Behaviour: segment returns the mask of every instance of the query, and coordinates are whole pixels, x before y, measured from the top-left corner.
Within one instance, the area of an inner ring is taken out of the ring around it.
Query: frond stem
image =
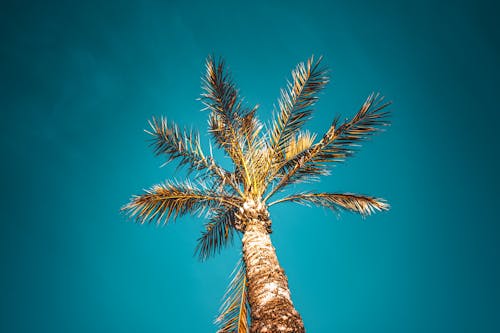
[[[284,197],[286,198],[279,199],[268,204],[268,207],[273,206],[273,205],[287,201],[289,201],[292,199],[289,197]],[[267,197],[266,198],[267,200]]]

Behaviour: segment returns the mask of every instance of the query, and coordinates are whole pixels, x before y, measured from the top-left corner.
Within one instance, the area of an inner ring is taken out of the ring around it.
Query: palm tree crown
[[[285,89],[281,90],[273,121],[265,127],[256,116],[257,107],[246,107],[223,61],[209,57],[206,62],[206,74],[203,79],[203,91],[200,99],[209,112],[209,130],[217,147],[223,150],[233,162],[234,168],[228,170],[216,162],[211,153],[202,151],[199,133],[193,130],[185,130],[164,118],[150,120],[152,143],[156,154],[167,156],[167,162],[176,159],[194,175],[193,180],[181,181],[168,181],[154,186],[140,195],[134,197],[123,209],[141,223],[149,222],[166,223],[171,219],[187,213],[205,213],[208,219],[195,251],[201,260],[205,260],[230,243],[236,234],[245,232],[251,220],[265,221],[266,232],[271,232],[271,224],[267,207],[287,201],[326,207],[335,210],[348,210],[365,216],[377,211],[386,210],[390,207],[383,199],[351,193],[318,193],[304,192],[290,194],[279,199],[274,199],[275,195],[292,184],[315,180],[320,176],[329,175],[329,164],[341,162],[352,155],[361,142],[388,124],[386,108],[387,104],[379,94],[370,94],[353,118],[345,121],[335,118],[325,134],[320,137],[301,128],[310,117],[319,94],[329,81],[328,71],[321,65],[321,59],[310,58],[306,63],[300,63],[292,72],[292,76]],[[245,262],[241,262],[235,271],[218,319],[221,332],[245,332],[249,330],[248,320],[250,309],[247,302],[247,284],[245,272]]]

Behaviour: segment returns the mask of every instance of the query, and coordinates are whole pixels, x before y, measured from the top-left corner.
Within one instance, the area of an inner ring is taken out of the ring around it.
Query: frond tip
[[[354,117],[350,120],[339,125],[336,118],[323,138],[316,156],[316,160],[323,162],[329,162],[344,161],[347,157],[351,156],[360,145],[361,142],[367,139],[376,133],[382,131],[385,127],[390,125],[388,118],[390,112],[386,109],[392,102],[384,102],[384,97],[378,94],[372,93],[368,97]]]
[[[270,132],[271,148],[275,158],[279,159],[287,148],[288,143],[310,117],[312,112],[312,108],[318,99],[319,92],[325,87],[329,80],[326,68],[320,68],[321,57],[317,60],[312,57],[305,63],[300,63],[292,72],[292,81],[288,82],[287,89],[281,90],[281,95],[278,101],[279,109],[272,124],[272,128]]]
[[[359,213],[364,216],[369,215],[378,211],[385,211],[389,209],[389,204],[383,199],[368,196],[346,193],[347,194],[331,193],[302,193],[295,195],[289,196],[271,203],[270,206],[281,202],[290,201],[302,204],[311,204],[326,207],[335,210],[346,210]]]
[[[152,144],[155,154],[159,155],[163,154],[167,155],[167,160],[165,164],[175,159],[180,158],[180,165],[188,165],[190,170],[201,170],[205,168],[209,168],[212,161],[206,158],[201,150],[200,141],[200,136],[197,132],[182,130],[173,122],[169,123],[163,116],[160,120],[153,118],[149,123],[151,130],[145,131],[152,136]]]
[[[247,296],[247,286],[245,265],[240,258],[232,274],[232,279],[224,296],[224,300],[220,309],[220,313],[214,322],[220,327],[217,333],[249,333],[249,317],[250,309]]]

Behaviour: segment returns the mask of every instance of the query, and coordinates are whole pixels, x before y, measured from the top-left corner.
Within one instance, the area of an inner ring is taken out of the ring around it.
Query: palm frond
[[[241,143],[236,135],[236,129],[229,129],[227,124],[221,116],[214,112],[209,115],[208,126],[209,124],[209,132],[213,135],[217,147],[222,148],[231,159],[237,169],[241,169],[242,162],[242,156],[243,156]]]
[[[384,97],[377,94],[371,93],[355,116],[349,121],[345,122],[339,126],[337,120],[334,121],[324,137],[317,152],[314,157],[315,162],[332,162],[343,161],[346,157],[350,156],[354,153],[360,142],[367,139],[371,136],[390,124],[388,118],[389,112],[383,110],[390,105],[390,102],[384,102]]]
[[[294,183],[302,182],[321,175],[328,175],[327,163],[344,161],[346,157],[351,156],[354,152],[355,148],[359,146],[359,142],[366,139],[389,124],[387,117],[390,112],[381,112],[391,103],[383,103],[383,98],[376,94],[371,94],[367,99],[356,115],[349,121],[344,122],[340,126],[338,118],[334,120],[326,133],[319,142],[297,155],[289,161],[284,162],[279,169],[277,174],[280,180],[276,186],[268,193],[266,200],[279,190],[285,186]]]
[[[236,185],[230,176],[230,172],[226,170],[216,163],[212,156],[206,156],[201,148],[199,132],[192,130],[188,131],[185,129],[181,130],[175,123],[166,121],[168,120],[162,117],[158,120],[154,117],[149,123],[152,131],[145,131],[152,136],[152,145],[156,155],[166,155],[167,157],[165,164],[175,159],[180,159],[179,166],[188,165],[188,172],[197,171],[204,171],[216,178],[212,180],[218,185],[224,186],[228,184],[234,188]]]
[[[205,225],[205,229],[198,241],[195,251],[201,261],[205,260],[219,252],[224,247],[233,242],[232,241],[234,236],[234,230],[233,225],[235,217],[235,210],[231,208],[227,209],[219,209],[215,210],[210,219]]]
[[[173,122],[169,124],[166,118],[157,119],[153,117],[149,124],[152,131],[146,130],[146,132],[152,136],[152,146],[156,155],[166,154],[167,158],[166,163],[180,157],[180,165],[188,165],[190,171],[195,170],[201,170],[209,167],[212,161],[203,154],[200,143],[200,137],[197,132],[182,130]]]
[[[209,119],[209,126],[211,134],[213,135],[218,146],[224,149],[228,155],[233,161],[242,176],[247,187],[251,182],[244,152],[244,143],[245,137],[254,135],[254,131],[258,128],[254,119],[256,107],[252,109],[244,107],[238,91],[228,71],[227,71],[223,60],[215,62],[213,58],[209,57],[206,63],[206,74],[203,80],[203,92],[201,95],[201,101],[211,112]]]
[[[224,300],[220,309],[220,313],[215,321],[215,322],[219,327],[218,333],[249,333],[249,316],[250,310],[247,295],[247,286],[245,266],[242,260],[240,258],[232,274],[232,279],[224,296]]]
[[[254,148],[248,152],[249,168],[251,171],[251,176],[252,182],[251,186],[248,191],[254,198],[261,197],[265,191],[268,185],[268,173],[272,163],[272,157],[270,154],[271,152],[267,146],[266,147],[267,143],[265,139],[261,139],[259,142],[263,145],[259,147],[259,143],[254,144]]]
[[[285,157],[286,161],[290,161],[290,160],[311,147],[314,142],[316,135],[312,134],[307,131],[303,132],[299,132],[297,136],[292,138],[289,142],[286,148],[286,152]]]
[[[289,142],[297,132],[310,117],[312,111],[311,107],[315,104],[318,98],[318,94],[329,81],[326,68],[320,68],[321,57],[316,62],[312,56],[306,64],[300,63],[292,72],[292,81],[287,83],[287,89],[281,90],[281,95],[278,101],[279,110],[272,124],[270,135],[272,152],[275,158],[284,155]]]
[[[335,193],[302,193],[300,194],[292,195],[276,201],[268,205],[270,206],[279,203],[289,201],[296,202],[302,204],[311,204],[326,207],[335,210],[346,210],[359,213],[364,216],[366,216],[378,211],[388,210],[390,206],[384,199],[356,194],[344,193],[345,194]]]
[[[131,202],[121,209],[128,213],[131,217],[135,217],[136,221],[143,223],[148,222],[167,223],[171,217],[175,218],[181,215],[188,213],[194,214],[203,212],[203,210],[220,208],[221,206],[230,207],[238,207],[239,199],[228,194],[213,191],[205,187],[197,187],[193,184],[189,182],[181,183],[168,182],[154,186],[143,194],[132,197]]]
[[[222,117],[225,122],[232,126],[245,115],[251,111],[243,107],[242,100],[229,72],[226,67],[224,60],[220,59],[216,62],[210,55],[206,62],[206,74],[203,80],[203,92],[201,96],[201,101],[206,107],[208,109]]]
[[[247,113],[241,118],[240,127],[238,132],[241,133],[244,140],[246,149],[252,149],[263,127],[263,126],[257,118],[256,113],[258,106],[254,106],[256,107]]]

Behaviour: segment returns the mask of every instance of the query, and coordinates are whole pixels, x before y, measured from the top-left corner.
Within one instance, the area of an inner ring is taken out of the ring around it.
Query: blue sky
[[[425,1],[275,2],[198,2],[100,1],[39,3],[27,1],[4,4],[1,11],[2,43],[0,116],[2,208],[1,232],[2,288],[0,331],[14,332],[214,332],[213,320],[239,252],[239,243],[204,264],[192,256],[204,219],[186,216],[165,227],[133,224],[118,212],[131,195],[165,179],[185,177],[171,165],[160,169],[163,159],[154,157],[143,131],[150,117],[164,115],[178,123],[205,131],[207,116],[198,99],[205,57],[210,54],[224,56],[247,102],[261,104],[259,116],[268,121],[279,93],[295,64],[313,54],[322,55],[333,76],[306,128],[322,134],[336,115],[352,116],[371,91],[379,91],[392,101],[392,127],[366,143],[356,156],[334,168],[331,176],[309,186],[310,190],[366,193],[388,199],[392,211],[367,218],[288,204],[271,209],[274,230],[272,238],[289,281],[295,303],[309,332],[498,332],[500,311],[498,218],[494,209],[498,199],[498,165],[496,140],[499,39],[495,10],[488,2]]]

